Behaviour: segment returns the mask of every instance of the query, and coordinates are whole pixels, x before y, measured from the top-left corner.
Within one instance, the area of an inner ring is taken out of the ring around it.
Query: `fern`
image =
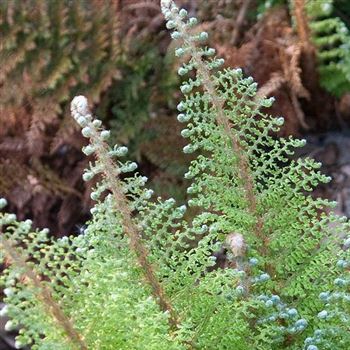
[[[82,128],[82,135],[90,141],[82,150],[87,156],[94,155],[95,159],[82,175],[85,182],[98,178],[90,198],[97,202],[91,210],[92,218],[84,232],[77,236],[55,240],[47,238],[47,231],[31,230],[31,221],[19,222],[13,214],[0,214],[2,256],[6,266],[1,282],[5,289],[7,307],[1,311],[11,318],[6,328],[21,327],[16,346],[31,344],[33,349],[239,349],[303,349],[312,350],[333,348],[348,349],[349,247],[349,221],[331,214],[332,202],[307,195],[318,184],[330,180],[319,172],[320,164],[310,159],[290,160],[295,148],[305,145],[304,140],[275,138],[284,118],[274,118],[265,113],[274,101],[257,95],[257,84],[239,69],[220,69],[224,62],[215,56],[215,49],[197,45],[208,39],[208,33],[194,31],[197,20],[178,8],[171,0],[162,0],[162,9],[173,38],[182,42],[174,53],[189,58],[178,70],[179,76],[191,75],[180,85],[185,98],[178,104],[178,121],[187,125],[180,134],[190,142],[184,148],[184,153],[193,153],[193,159],[185,177],[192,182],[187,191],[192,196],[186,205],[177,205],[174,199],[154,198],[153,191],[145,187],[147,179],[137,172],[137,163],[121,159],[127,155],[127,148],[121,145],[109,146],[110,131],[103,128],[101,120],[92,116],[85,96],[74,97],[71,107],[73,117]],[[217,266],[216,255],[226,251],[226,269]]]
[[[350,47],[350,33],[344,22],[338,17],[332,16],[333,8],[333,0],[320,2],[308,1],[306,5],[307,12],[311,20],[310,26],[312,31],[313,40],[318,50],[319,67],[320,77],[320,82],[323,87],[335,95],[340,96],[350,90],[350,57],[349,53]]]
[[[59,216],[57,231],[72,229],[76,221],[69,218],[71,210],[66,210],[68,202],[75,202],[72,206],[78,207],[82,194],[72,188],[79,182],[79,168],[80,156],[74,149],[81,149],[82,139],[76,136],[78,129],[69,115],[69,99],[79,91],[83,92],[95,103],[99,102],[102,95],[119,76],[119,61],[121,56],[119,12],[116,0],[98,1],[79,1],[3,0],[0,5],[0,28],[1,34],[0,57],[1,70],[0,75],[0,102],[1,106],[0,131],[0,167],[7,170],[0,175],[0,193],[8,197],[14,209],[23,215],[31,215],[36,225],[54,227],[46,221],[53,209]],[[17,173],[15,169],[25,174],[24,178],[16,182]],[[47,180],[55,172],[55,179],[47,186]],[[64,178],[69,174],[77,174],[76,181],[71,181],[75,176]],[[77,211],[87,215],[82,205]],[[62,159],[64,155],[70,158],[69,162]],[[75,198],[69,197],[69,193],[74,193]],[[16,167],[11,166],[14,161]],[[64,163],[63,167],[60,158]]]
[[[350,45],[350,34],[346,24],[341,18],[336,16],[334,10],[343,5],[341,1],[327,0],[320,1],[308,0],[300,2],[305,7],[308,24],[312,32],[306,34],[311,36],[311,40],[317,49],[318,67],[320,78],[320,83],[322,87],[334,95],[339,97],[350,90],[350,57],[349,53]],[[259,2],[258,11],[260,15],[273,6],[281,4],[289,5],[292,15],[295,21],[294,9],[297,2],[296,0],[264,0]]]
[[[0,3],[0,27],[1,35],[0,61],[5,69],[1,69],[0,95],[1,113],[4,117],[0,117],[0,167],[7,169],[0,174],[0,193],[11,201],[11,209],[22,215],[31,217],[36,226],[52,228],[53,234],[66,234],[73,230],[76,223],[84,221],[88,215],[90,189],[80,182],[81,167],[85,167],[87,161],[81,159],[79,152],[83,139],[77,136],[78,128],[70,116],[69,99],[77,93],[84,93],[94,105],[99,105],[96,113],[107,117],[114,141],[128,144],[132,155],[139,161],[146,158],[152,162],[152,151],[149,156],[139,149],[146,138],[150,145],[151,138],[147,123],[158,109],[158,105],[164,106],[178,84],[176,73],[164,68],[165,61],[156,45],[159,36],[155,35],[150,38],[151,26],[146,25],[154,16],[155,10],[160,19],[157,27],[162,24],[162,16],[159,12],[159,4],[136,4],[137,10],[132,10],[132,1],[121,2],[116,0],[90,1],[54,1],[44,2],[40,0],[20,1],[5,1]],[[172,182],[172,192],[177,190],[175,184],[181,176],[169,172],[160,175],[171,179],[163,186],[162,193],[166,192]],[[23,59],[19,64],[15,57],[20,54],[22,39],[32,47],[24,50]],[[47,176],[55,172],[56,178],[52,186],[47,186]],[[52,214],[56,216],[58,211],[56,223],[49,219]],[[18,170],[23,176],[17,177]],[[164,160],[169,162],[165,153]]]
[[[65,102],[76,89],[83,89],[96,102],[103,91],[117,72],[115,66],[120,50],[117,40],[116,23],[109,15],[109,11],[116,9],[112,2],[105,1],[101,9],[95,13],[97,3],[86,4],[80,1],[74,2],[54,1],[48,3],[32,0],[24,3],[20,1],[2,1],[1,22],[1,28],[4,43],[1,50],[1,64],[6,68],[1,72],[2,94],[2,104],[18,108],[27,101],[33,101],[35,107],[39,108],[37,98],[45,96],[41,100],[45,105],[51,98],[55,105]],[[53,118],[61,109],[57,109],[50,117]],[[28,77],[23,85],[23,73]]]

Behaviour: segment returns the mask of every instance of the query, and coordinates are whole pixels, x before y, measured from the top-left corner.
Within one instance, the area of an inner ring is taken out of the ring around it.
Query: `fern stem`
[[[294,0],[294,14],[298,36],[301,44],[302,52],[302,67],[304,72],[304,76],[307,77],[308,85],[309,90],[314,90],[314,88],[318,86],[318,75],[316,69],[316,50],[311,40],[311,31],[308,22],[306,11],[306,7],[305,0]]]
[[[311,34],[307,19],[306,13],[305,10],[305,0],[294,0],[294,11],[298,36],[304,48],[304,49],[313,51],[313,45],[311,42]]]
[[[177,328],[178,320],[173,308],[166,296],[162,286],[155,273],[154,268],[147,258],[149,254],[147,249],[141,241],[139,230],[132,219],[132,212],[128,204],[128,201],[117,181],[119,172],[111,158],[108,155],[108,151],[101,142],[99,147],[96,151],[96,155],[104,166],[104,171],[105,177],[109,184],[109,187],[115,199],[116,210],[121,214],[123,228],[129,237],[130,239],[130,246],[137,256],[139,265],[141,266],[145,274],[145,276],[152,289],[153,294],[157,299],[162,310],[169,312],[170,318],[169,320],[172,327]],[[95,142],[99,142],[98,136],[96,133],[93,137]]]
[[[73,344],[75,349],[87,350],[88,348],[81,334],[79,334],[72,324],[72,322],[64,313],[57,302],[53,298],[50,288],[42,283],[39,277],[33,269],[29,267],[27,262],[12,243],[2,235],[1,240],[1,244],[6,252],[8,257],[13,264],[15,264],[23,270],[24,275],[33,285],[38,291],[38,297],[46,307],[48,312],[56,322],[63,330],[68,340]]]
[[[243,148],[233,131],[230,123],[224,112],[224,102],[217,93],[216,90],[215,85],[210,77],[210,72],[197,48],[193,41],[189,39],[189,36],[183,23],[179,18],[174,18],[175,23],[185,42],[191,51],[191,55],[196,63],[198,75],[202,81],[204,89],[206,90],[216,111],[216,120],[218,125],[222,126],[227,137],[230,139],[234,153],[237,157],[238,161],[237,169],[242,171],[236,173],[244,189],[248,208],[250,212],[257,220],[254,230],[255,235],[261,240],[263,239],[262,234],[262,228],[263,222],[262,218],[257,216],[257,203],[256,196],[254,192],[254,181],[250,170],[249,161],[246,156]]]
[[[133,219],[133,215],[128,201],[118,180],[121,171],[108,153],[109,151],[107,144],[103,141],[98,133],[90,122],[91,129],[92,133],[90,137],[90,141],[95,147],[95,154],[97,159],[103,166],[102,171],[109,188],[115,199],[115,208],[121,215],[122,226],[125,233],[130,238],[130,249],[136,253],[138,263],[142,269],[146,279],[152,290],[152,293],[156,299],[161,309],[169,314],[169,323],[172,329],[178,329],[179,321],[177,314],[174,309],[165,292],[161,283],[157,277],[153,266],[148,260],[149,253],[147,248],[142,242],[141,235],[137,226]],[[77,109],[81,116],[90,115],[86,105],[85,109]],[[72,111],[75,107],[73,99],[72,106]]]

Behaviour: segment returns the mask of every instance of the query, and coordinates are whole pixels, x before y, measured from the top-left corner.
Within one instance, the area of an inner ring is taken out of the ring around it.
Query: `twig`
[[[243,24],[246,14],[251,2],[251,0],[243,0],[243,3],[239,11],[234,28],[231,40],[231,44],[234,46],[236,46],[237,45],[238,37],[239,36],[241,27]]]

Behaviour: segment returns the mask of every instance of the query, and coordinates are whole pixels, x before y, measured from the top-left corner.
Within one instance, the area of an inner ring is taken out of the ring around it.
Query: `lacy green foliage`
[[[15,345],[20,349],[23,345],[34,343],[33,349],[38,348],[47,348],[68,349],[72,348],[66,343],[65,331],[56,327],[55,317],[50,317],[50,312],[54,312],[50,304],[50,296],[56,299],[67,298],[66,293],[71,285],[70,276],[75,276],[80,266],[80,255],[74,254],[74,250],[67,238],[59,240],[54,243],[47,237],[48,230],[36,231],[31,231],[31,221],[17,222],[14,214],[0,214],[1,227],[6,227],[6,231],[2,234],[1,241],[2,252],[7,251],[5,258],[10,265],[4,271],[0,282],[4,287],[5,301],[8,305],[1,311],[2,315],[7,315],[12,319],[5,324],[5,330],[11,330],[20,326],[21,330]],[[50,290],[49,295],[44,296],[46,290]],[[41,341],[44,334],[46,341]]]
[[[315,330],[313,336],[309,337],[305,340],[305,347],[309,346],[309,350],[313,350],[312,346],[317,346],[323,349],[344,349],[348,347],[350,343],[350,335],[348,329],[349,325],[350,305],[350,285],[349,256],[350,239],[348,238],[344,243],[344,249],[347,249],[346,259],[340,259],[337,263],[337,268],[341,271],[338,277],[333,282],[333,289],[320,293],[319,297],[325,305],[325,308],[317,314],[320,321],[320,329]]]
[[[117,213],[111,209],[114,205],[112,197],[108,197],[101,203],[94,208],[94,217],[89,226],[85,231],[83,236],[76,238],[75,243],[80,253],[86,256],[80,276],[77,282],[78,289],[73,291],[74,295],[69,306],[68,312],[79,326],[89,348],[114,349],[128,349],[132,348],[139,349],[177,349],[176,344],[171,343],[168,334],[167,316],[159,311],[156,302],[150,295],[149,288],[144,285],[140,270],[135,264],[135,256],[129,252],[128,240],[123,234]]]
[[[311,19],[310,25],[313,36],[313,40],[318,50],[319,68],[321,85],[336,96],[340,96],[344,93],[350,91],[350,33],[344,22],[340,18],[333,15],[333,10],[334,0],[321,1],[323,2],[313,1],[308,1],[306,5],[307,13]]]
[[[1,224],[7,226],[7,233],[2,236],[2,244],[9,240],[13,246],[17,246],[18,254],[26,258],[26,269],[31,269],[43,279],[49,279],[47,283],[57,304],[74,322],[74,328],[84,336],[84,342],[92,349],[113,349],[117,348],[124,349],[154,349],[175,348],[168,342],[166,318],[158,309],[154,300],[150,298],[140,279],[140,272],[134,266],[133,257],[127,248],[127,242],[118,228],[117,214],[111,210],[110,198],[96,207],[94,218],[84,235],[77,238],[57,240],[54,244],[48,239],[45,232],[30,232],[30,223],[12,223],[14,219],[13,215],[5,214],[1,216]],[[6,329],[21,325],[20,335],[17,339],[17,345],[34,343],[32,349],[67,349],[84,348],[75,345],[62,328],[62,322],[56,319],[41,297],[41,291],[34,286],[27,272],[14,260],[8,269],[4,271],[3,282],[6,286],[5,293],[5,302],[10,305],[1,311],[13,320],[8,322]],[[24,243],[27,245],[24,250],[19,245]],[[37,263],[33,266],[33,257]],[[44,288],[47,282],[41,282]],[[136,288],[129,288],[133,283]],[[141,332],[144,327],[148,332]],[[97,231],[100,236],[96,237]]]
[[[174,199],[153,198],[153,191],[145,187],[147,179],[136,172],[137,163],[120,160],[128,153],[125,146],[107,144],[111,132],[103,128],[101,120],[92,117],[85,97],[79,96],[72,101],[72,114],[90,143],[82,149],[86,155],[95,155],[95,160],[83,174],[83,179],[88,182],[100,174],[99,180],[90,196],[97,203],[91,210],[92,218],[82,235],[53,241],[47,238],[45,231],[31,231],[30,222],[18,222],[12,214],[1,214],[1,250],[6,267],[1,282],[5,289],[7,307],[1,312],[10,315],[8,329],[18,325],[22,329],[16,345],[33,344],[33,349],[240,349],[305,349],[309,350],[326,349],[334,342],[342,350],[349,349],[348,327],[349,309],[349,224],[347,220],[327,213],[333,203],[320,199],[314,199],[308,194],[318,183],[330,180],[318,171],[321,165],[310,159],[289,161],[294,149],[306,143],[296,139],[276,139],[273,135],[283,123],[283,118],[273,118],[265,112],[274,100],[255,96],[257,87],[252,78],[246,78],[240,69],[219,69],[224,60],[215,57],[215,49],[197,46],[208,37],[206,32],[196,33],[193,29],[197,22],[196,18],[188,18],[186,10],[179,10],[171,0],[163,0],[162,9],[173,38],[182,40],[175,52],[177,56],[187,55],[188,59],[179,69],[179,75],[191,74],[190,78],[182,83],[181,90],[186,96],[178,106],[178,121],[187,124],[181,135],[190,141],[184,148],[185,153],[197,152],[185,177],[191,181],[189,206],[197,208],[190,219],[186,219],[186,205],[177,205]],[[219,250],[227,250],[226,268],[218,268],[215,256]],[[6,204],[4,200],[0,200],[0,208]]]
[[[272,104],[271,99],[261,99],[256,96],[257,87],[252,78],[245,78],[240,70],[226,69],[214,72],[224,61],[214,57],[215,51],[209,48],[198,48],[195,43],[207,39],[207,34],[203,32],[195,35],[189,34],[187,27],[196,23],[195,19],[191,19],[185,24],[169,12],[168,28],[174,28],[173,38],[183,40],[184,44],[175,51],[178,56],[189,56],[190,60],[179,69],[179,75],[191,74],[191,78],[183,83],[181,90],[186,97],[178,106],[178,120],[187,124],[181,134],[191,142],[184,149],[185,153],[202,152],[192,163],[185,177],[193,181],[187,191],[194,196],[187,204],[211,211],[211,230],[216,230],[219,239],[224,240],[233,233],[242,235],[249,249],[248,256],[258,257],[262,267],[272,278],[266,291],[278,290],[281,298],[289,304],[297,303],[299,312],[306,318],[312,329],[314,312],[320,307],[319,292],[327,286],[331,286],[337,273],[335,265],[342,253],[340,248],[341,234],[350,229],[346,219],[319,212],[333,205],[326,200],[313,198],[304,192],[310,192],[319,182],[326,182],[330,180],[318,171],[320,165],[311,159],[289,161],[289,156],[294,153],[293,148],[305,145],[303,140],[276,138],[271,134],[278,131],[283,122],[281,118],[272,118],[263,111]],[[302,339],[295,333],[293,341],[297,345]],[[290,329],[291,334],[296,330]]]

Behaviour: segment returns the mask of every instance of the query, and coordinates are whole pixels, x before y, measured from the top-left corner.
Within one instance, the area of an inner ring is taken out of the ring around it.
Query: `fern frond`
[[[130,240],[130,247],[136,253],[139,263],[145,274],[145,277],[149,283],[156,298],[157,298],[162,309],[170,313],[170,322],[174,328],[178,322],[176,314],[166,296],[164,292],[161,284],[157,278],[153,267],[149,262],[147,249],[142,242],[139,230],[132,218],[132,212],[133,208],[129,205],[128,200],[124,193],[125,191],[116,180],[121,172],[133,171],[135,163],[126,164],[120,168],[115,165],[110,156],[115,154],[122,153],[121,149],[112,151],[103,140],[108,139],[110,132],[99,128],[100,120],[93,121],[87,105],[87,101],[84,97],[80,96],[75,98],[72,102],[71,108],[73,117],[83,128],[82,134],[90,139],[91,145],[88,146],[96,156],[97,162],[94,168],[86,174],[86,177],[93,176],[96,171],[103,172],[104,176],[104,180],[96,191],[92,193],[92,198],[97,199],[105,189],[109,189],[114,197],[116,211],[120,213],[121,217],[121,223],[125,232],[128,236]],[[136,193],[139,194],[139,188],[143,182],[142,178],[136,179],[128,185],[135,188]],[[134,202],[134,210],[138,207],[137,202]],[[149,191],[142,194],[147,198]],[[142,196],[140,199],[142,204]]]
[[[318,50],[320,81],[323,87],[335,95],[340,96],[350,90],[350,57],[349,53],[350,45],[350,34],[348,29],[340,18],[332,16],[333,4],[333,0],[321,1],[323,2],[308,1],[306,4],[306,11],[311,20],[310,26],[312,31],[312,38]]]
[[[68,271],[72,274],[79,264],[79,259],[70,260],[69,256],[65,251],[67,245],[65,239],[59,242],[56,249],[50,245],[50,241],[47,237],[47,230],[32,233],[30,220],[22,223],[16,222],[14,214],[1,214],[1,227],[7,230],[1,234],[1,248],[3,252],[3,258],[8,266],[1,281],[5,288],[5,301],[11,305],[5,310],[11,319],[6,326],[8,330],[20,325],[23,327],[16,343],[19,348],[27,344],[35,343],[39,345],[42,341],[42,336],[46,337],[45,341],[60,349],[87,349],[86,343],[74,327],[71,320],[63,312],[58,302],[61,288],[66,284]],[[57,290],[52,289],[49,283],[44,280],[48,278],[57,285]],[[58,326],[61,331],[56,331]],[[36,328],[31,327],[35,324]],[[62,342],[63,337],[66,341]]]
[[[273,99],[257,97],[257,85],[251,77],[245,78],[241,69],[216,69],[223,64],[223,60],[214,57],[215,49],[197,47],[196,43],[208,39],[205,32],[193,34],[190,28],[197,22],[192,17],[184,22],[185,11],[178,11],[171,1],[163,1],[168,21],[168,28],[174,29],[172,37],[184,43],[174,52],[178,56],[189,55],[189,62],[182,65],[178,71],[181,76],[190,74],[190,78],[182,83],[181,89],[186,98],[178,105],[178,121],[188,124],[181,134],[191,142],[183,148],[185,153],[200,152],[184,176],[193,182],[187,191],[193,196],[188,205],[213,212],[214,227],[219,231],[218,240],[229,236],[232,232],[242,234],[249,249],[249,255],[262,258],[263,268],[272,278],[266,290],[278,290],[281,298],[290,303],[298,302],[298,309],[306,319],[311,320],[314,312],[320,306],[317,296],[322,286],[330,284],[332,279],[337,273],[334,268],[335,252],[339,251],[341,239],[339,232],[349,230],[349,224],[332,215],[319,217],[319,212],[331,207],[332,203],[305,195],[319,183],[329,182],[328,178],[318,171],[320,165],[308,158],[294,163],[289,160],[294,148],[303,146],[306,141],[289,138],[276,140],[272,133],[278,132],[284,118],[273,118],[264,112],[264,108],[271,106]],[[290,342],[301,343],[302,337],[290,335]]]

